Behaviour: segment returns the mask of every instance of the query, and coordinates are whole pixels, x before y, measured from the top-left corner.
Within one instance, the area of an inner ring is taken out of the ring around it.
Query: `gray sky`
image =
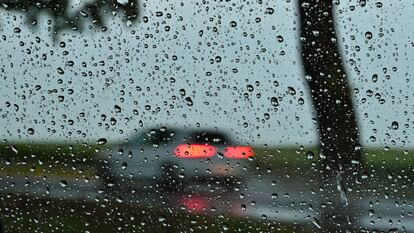
[[[185,1],[183,7],[179,1],[147,1],[141,13],[149,18],[147,23],[141,22],[128,27],[120,19],[108,17],[108,31],[88,30],[81,33],[66,31],[55,43],[47,30],[47,16],[40,19],[38,31],[24,26],[24,14],[2,12],[0,19],[2,23],[0,30],[7,40],[0,39],[1,52],[0,57],[1,64],[0,123],[4,128],[0,133],[0,138],[10,141],[95,141],[99,138],[105,137],[113,141],[128,137],[136,130],[159,125],[168,125],[182,127],[214,127],[231,132],[240,143],[279,145],[310,145],[318,142],[310,102],[303,80],[298,50],[298,27],[297,14],[294,1],[264,1],[262,5],[254,1],[239,3],[210,2],[207,6],[195,1]],[[414,94],[412,83],[414,30],[411,14],[414,10],[413,2],[409,0],[384,2],[380,9],[375,2],[369,1],[364,7],[343,1],[337,7],[337,20],[344,57],[350,72],[364,146],[394,146],[413,147],[414,132],[413,128]],[[277,108],[271,104],[271,97],[279,98]],[[393,121],[400,123],[398,129],[390,129]],[[274,8],[274,14],[265,13],[268,7]],[[21,33],[13,33],[14,27],[21,27]],[[366,32],[372,32],[372,39],[366,40]],[[28,134],[28,128],[34,128],[34,134]],[[189,106],[186,97],[190,97],[193,104]],[[67,45],[63,48],[59,46],[61,40]],[[283,37],[283,41],[278,43],[277,36]],[[164,12],[161,17],[156,16],[156,12]],[[59,74],[58,68],[62,68],[65,74]],[[75,64],[71,67],[66,64],[71,61]],[[236,27],[231,27],[232,21],[236,22]],[[37,35],[41,41],[36,43]]]

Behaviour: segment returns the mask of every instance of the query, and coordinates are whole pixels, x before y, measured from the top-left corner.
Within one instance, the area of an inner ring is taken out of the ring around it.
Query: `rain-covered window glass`
[[[414,232],[414,87],[412,83],[414,55],[413,1],[355,0],[292,0],[280,1],[258,0],[237,1],[55,0],[0,0],[0,232],[355,232]]]

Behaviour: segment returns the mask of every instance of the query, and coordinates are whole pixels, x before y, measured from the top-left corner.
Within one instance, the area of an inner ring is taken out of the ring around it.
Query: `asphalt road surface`
[[[231,190],[221,190],[217,187],[198,185],[190,185],[197,190],[184,189],[179,192],[170,193],[166,192],[142,192],[138,190],[127,193],[117,193],[109,197],[109,201],[121,202],[132,205],[159,207],[168,206],[167,211],[174,211],[185,206],[187,211],[195,213],[204,211],[250,219],[258,219],[295,224],[310,224],[317,228],[320,217],[318,209],[321,202],[320,197],[313,190],[317,190],[316,186],[305,182],[297,178],[280,178],[275,179],[271,175],[252,180]],[[11,194],[15,193],[44,198],[57,199],[97,201],[108,197],[108,193],[102,192],[102,184],[99,180],[79,179],[70,179],[66,177],[43,177],[0,174],[0,192]],[[383,231],[414,232],[414,199],[406,199],[400,200],[367,196],[355,203],[363,214],[359,219],[358,225],[370,230],[377,229]]]

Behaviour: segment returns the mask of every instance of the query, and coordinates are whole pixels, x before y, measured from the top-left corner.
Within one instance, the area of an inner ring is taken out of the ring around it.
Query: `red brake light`
[[[176,148],[174,152],[175,156],[182,158],[200,158],[211,157],[215,155],[216,155],[217,151],[216,147],[212,146],[213,145],[193,144],[189,144],[191,145],[185,144],[181,144],[176,147]]]
[[[229,146],[225,148],[223,152],[224,156],[228,158],[239,159],[246,159],[254,156],[254,153],[251,147],[247,146]]]
[[[181,204],[186,207],[187,211],[192,212],[199,213],[205,211],[209,206],[209,205],[208,201],[204,198],[197,196],[194,196],[190,197],[185,197],[180,200]]]

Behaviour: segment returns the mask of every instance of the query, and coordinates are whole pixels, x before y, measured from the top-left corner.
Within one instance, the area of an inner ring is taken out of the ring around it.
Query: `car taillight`
[[[181,203],[180,204],[184,206],[185,206],[186,210],[190,212],[192,212],[199,213],[205,211],[208,207],[209,209],[209,204],[206,198],[201,197],[197,196],[194,196],[190,197],[185,197],[180,200]]]
[[[174,152],[175,156],[182,158],[200,158],[211,157],[215,155],[216,155],[217,151],[216,147],[212,146],[213,145],[195,144],[181,144],[176,147],[176,148]]]
[[[228,158],[239,159],[246,159],[255,155],[251,147],[247,146],[229,146],[225,148],[223,152],[224,156]]]

